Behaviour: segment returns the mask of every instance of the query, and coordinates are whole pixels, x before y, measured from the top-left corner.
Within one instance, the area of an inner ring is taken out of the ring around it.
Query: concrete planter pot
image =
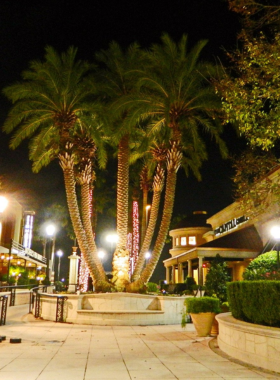
[[[210,312],[207,312],[203,313],[190,313],[193,323],[197,332],[197,336],[202,337],[209,336],[210,334],[214,318],[216,314],[217,313]]]

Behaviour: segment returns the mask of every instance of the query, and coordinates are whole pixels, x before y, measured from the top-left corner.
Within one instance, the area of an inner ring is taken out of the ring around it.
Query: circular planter
[[[203,337],[205,336],[209,336],[210,334],[214,318],[216,314],[211,312],[207,312],[205,313],[200,313],[196,314],[192,313],[190,314],[194,325],[197,332],[197,336]]]

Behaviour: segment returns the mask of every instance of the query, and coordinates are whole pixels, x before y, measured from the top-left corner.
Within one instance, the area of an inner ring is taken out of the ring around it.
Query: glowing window
[[[196,237],[194,236],[189,236],[189,240],[188,238],[189,242],[189,245],[196,245]]]
[[[181,237],[181,246],[186,246],[187,244],[187,238],[185,237]]]
[[[179,246],[179,240],[178,236],[175,240],[175,245],[178,246]]]

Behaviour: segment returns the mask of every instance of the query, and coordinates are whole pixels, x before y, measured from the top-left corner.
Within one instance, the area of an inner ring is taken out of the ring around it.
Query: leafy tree
[[[279,203],[280,191],[280,179],[279,175],[274,175],[273,179],[268,176],[269,172],[270,174],[279,167],[279,160],[270,152],[265,152],[258,149],[249,149],[245,151],[233,161],[233,167],[235,170],[235,175],[233,179],[235,186],[235,197],[240,206],[244,211],[245,215],[249,217],[256,217],[262,213],[267,212],[273,208]]]
[[[207,295],[217,297],[221,302],[225,302],[227,299],[227,289],[226,284],[230,279],[227,270],[227,265],[225,261],[221,257],[218,253],[215,258],[212,262],[207,274],[205,284]]]
[[[250,262],[250,263],[244,272],[243,276],[244,280],[252,280],[250,281],[259,280],[280,280],[280,274],[277,268],[277,251],[271,251],[260,255]]]

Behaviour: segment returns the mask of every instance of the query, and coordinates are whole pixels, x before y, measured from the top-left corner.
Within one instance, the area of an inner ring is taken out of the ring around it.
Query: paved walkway
[[[201,380],[213,380],[217,379],[232,380],[280,379],[279,375],[266,373],[251,367],[247,367],[233,362],[211,350],[207,344],[212,338],[196,338],[192,324],[188,324],[184,331],[179,325],[159,326],[106,327],[66,324],[37,320],[29,314],[27,306],[16,306],[8,309],[7,324],[0,327],[0,335],[6,335],[6,341],[0,342],[0,380],[101,380],[105,379],[118,380],[158,379],[165,380]],[[22,344],[13,344],[9,342],[10,338],[22,338]]]

